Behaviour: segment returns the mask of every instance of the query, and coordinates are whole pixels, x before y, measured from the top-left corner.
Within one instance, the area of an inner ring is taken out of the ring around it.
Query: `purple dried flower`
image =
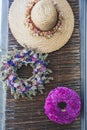
[[[8,77],[9,81],[12,81],[14,77],[14,75],[11,75]]]
[[[33,57],[32,56],[32,61],[36,62],[37,60],[37,58]]]
[[[46,71],[46,67],[43,66],[42,69],[43,73],[44,72]]]
[[[6,69],[10,68],[9,67],[9,65],[6,61],[6,63],[4,63],[3,70]],[[4,67],[5,67],[5,68],[4,69]]]
[[[68,124],[72,123],[72,120],[73,122],[76,118],[77,117],[79,116],[81,107],[81,101],[79,95],[73,90],[66,87],[58,87],[56,88],[49,93],[47,99],[46,97],[45,107],[44,105],[45,113],[48,117],[51,120],[59,124]]]
[[[15,58],[21,58],[20,54],[16,54],[18,55],[15,55]]]
[[[15,67],[15,63],[11,60],[10,59],[7,63],[12,66]]]

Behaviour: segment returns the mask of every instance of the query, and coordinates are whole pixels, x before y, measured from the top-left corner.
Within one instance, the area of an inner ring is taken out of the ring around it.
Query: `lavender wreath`
[[[11,89],[11,94],[13,94],[16,99],[20,97],[27,97],[32,98],[32,96],[35,96],[37,92],[41,92],[42,93],[44,88],[44,84],[49,82],[52,78],[53,77],[48,77],[48,74],[52,72],[49,68],[48,70],[47,67],[48,61],[46,61],[47,57],[47,54],[42,54],[34,50],[26,49],[22,49],[24,50],[14,50],[14,54],[12,50],[12,54],[8,55],[9,56],[2,61],[1,70],[1,77],[4,82],[5,86],[9,86]],[[33,69],[33,74],[30,78],[26,79],[20,78],[19,77],[17,73],[17,69],[19,69],[22,65],[26,65],[27,67],[28,63]]]

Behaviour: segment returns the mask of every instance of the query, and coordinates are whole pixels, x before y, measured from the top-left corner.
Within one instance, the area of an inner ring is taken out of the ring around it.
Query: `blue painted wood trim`
[[[2,2],[2,20],[1,27],[2,25],[1,32],[1,43],[2,55],[5,54],[7,54],[8,48],[8,0],[1,0]]]
[[[87,0],[79,0],[80,6],[80,35],[81,39],[80,46],[81,50],[80,48],[81,54],[80,52],[81,56],[81,93],[82,105],[81,120],[81,130],[87,130]]]
[[[0,39],[0,47],[1,51],[0,52],[0,57],[2,55],[6,55],[8,50],[8,0],[1,0],[2,4],[2,8],[1,12],[2,14],[1,19],[1,23],[0,32],[1,30]],[[0,82],[0,130],[5,130],[5,114],[6,100],[6,91],[4,87],[3,88],[3,84],[4,83]]]

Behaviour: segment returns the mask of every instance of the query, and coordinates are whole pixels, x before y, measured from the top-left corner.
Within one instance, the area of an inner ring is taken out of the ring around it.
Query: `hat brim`
[[[49,53],[55,51],[59,49],[66,44],[68,40],[69,40],[72,34],[74,26],[74,16],[71,8],[69,4],[66,0],[56,0],[57,7],[62,13],[63,11],[63,25],[61,31],[56,32],[52,37],[48,39],[49,38],[38,36],[40,37],[32,36],[32,35],[28,28],[27,29],[25,25],[24,24],[25,16],[26,6],[29,1],[29,0],[18,0],[13,2],[10,8],[9,15],[9,25],[12,33],[20,45],[25,46],[25,45],[31,48],[34,48],[39,50],[43,52],[44,53]]]

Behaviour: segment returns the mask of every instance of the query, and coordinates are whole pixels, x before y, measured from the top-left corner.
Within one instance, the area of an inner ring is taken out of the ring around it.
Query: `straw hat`
[[[64,46],[71,36],[73,31],[74,25],[74,16],[71,8],[69,4],[66,0],[14,0],[10,8],[9,15],[9,25],[12,32],[14,36],[17,40],[22,46],[27,45],[27,46],[32,48],[36,48],[44,53],[48,53],[57,50],[63,46]]]

